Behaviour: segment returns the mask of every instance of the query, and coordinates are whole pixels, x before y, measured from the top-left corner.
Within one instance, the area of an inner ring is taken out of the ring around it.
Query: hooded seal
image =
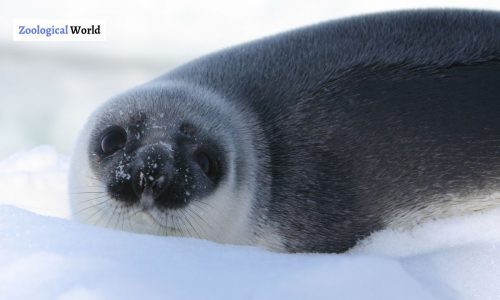
[[[144,233],[197,237],[224,243],[258,245],[275,251],[296,252],[343,252],[374,231],[388,227],[412,226],[422,221],[492,208],[500,203],[500,14],[495,12],[452,10],[426,10],[376,14],[332,21],[284,33],[220,51],[185,64],[154,80],[115,97],[102,105],[90,116],[79,137],[71,163],[70,180],[71,201],[74,214],[85,222]]]

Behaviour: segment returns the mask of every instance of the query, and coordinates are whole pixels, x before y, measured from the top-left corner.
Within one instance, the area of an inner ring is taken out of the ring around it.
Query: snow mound
[[[5,160],[0,162],[0,203],[5,204],[10,204],[17,207],[26,209],[43,215],[69,218],[70,212],[67,197],[67,173],[69,165],[69,159],[57,153],[52,146],[40,146],[31,150],[18,152]]]
[[[346,254],[278,254],[250,247],[223,245],[195,239],[141,235],[84,225],[70,220],[66,192],[67,159],[58,155],[51,147],[45,146],[18,154],[0,163],[0,299],[296,299],[500,299],[500,210],[431,222],[405,231],[386,230],[375,233]]]

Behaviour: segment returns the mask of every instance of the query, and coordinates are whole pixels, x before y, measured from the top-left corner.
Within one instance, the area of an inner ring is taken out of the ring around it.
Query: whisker
[[[190,218],[191,217],[187,216],[187,211],[189,210],[183,210],[183,215],[185,219],[185,220],[193,230],[198,238],[202,238],[201,237],[196,229],[193,225],[190,220]]]
[[[122,210],[121,206],[117,205],[117,208],[119,208],[118,212],[115,214],[114,215],[113,220],[115,221],[113,226],[111,227],[114,229],[119,229],[118,227],[120,219],[121,212]]]
[[[127,220],[130,230],[133,230],[133,227],[130,219],[131,219],[130,213],[132,209],[129,208],[127,211]]]
[[[95,225],[99,224],[100,223],[102,218],[104,217],[105,213],[101,213],[97,220],[96,221]],[[109,202],[109,201],[105,204],[112,205],[117,205],[112,202]],[[105,207],[101,207],[100,212],[103,212]]]
[[[124,230],[125,216],[126,211],[127,213],[127,209],[125,209],[122,205],[120,208],[120,216],[122,220],[121,225],[121,230]]]
[[[95,188],[100,188],[105,189],[105,186],[102,184],[98,185],[81,185],[81,187],[86,186],[84,187]]]
[[[192,202],[189,204],[199,209],[200,212],[206,212],[206,210],[207,206],[203,207],[197,204],[201,202],[199,201],[194,201],[196,202]],[[213,229],[216,227],[221,229],[221,225],[217,219],[210,218],[210,219],[214,224],[211,224],[206,221],[212,228]],[[205,220],[205,219],[201,217],[201,214],[200,217],[201,219]],[[208,205],[208,207],[213,207],[209,205]],[[210,215],[209,213],[208,215]],[[215,224],[215,227],[214,226]]]
[[[109,224],[112,219],[114,215],[116,210],[117,210],[118,206],[114,206],[116,207],[114,208],[110,218],[109,217],[106,223],[106,226],[104,227],[109,227]]]
[[[211,230],[214,230],[213,226],[206,221],[197,211],[196,213],[196,210],[189,208],[190,212],[192,212],[194,215],[196,217],[203,222],[209,227],[210,227]]]
[[[172,220],[172,216],[170,214],[166,214],[165,217],[165,235],[168,235],[169,234],[168,230],[169,228],[170,227],[168,226],[172,227],[174,226]],[[169,216],[170,218],[170,222],[171,224],[169,225]]]
[[[93,198],[91,198],[79,199],[75,202],[79,204],[89,202],[95,200],[96,200],[104,198],[108,198],[107,195],[101,195],[101,196]]]
[[[175,223],[174,222],[174,218],[172,214],[170,214],[170,218],[172,225],[172,227],[176,229],[177,227]],[[167,229],[167,236],[168,234],[168,227]]]
[[[199,199],[190,203],[198,203],[203,204],[207,206],[212,209],[214,209],[214,207],[208,203],[207,203],[204,201]]]
[[[196,224],[201,231],[206,233],[207,231],[207,229],[205,229],[208,227],[209,230],[214,231],[212,226],[207,222],[197,213],[192,209],[190,207],[188,210],[191,215],[193,216],[192,221],[192,222],[196,223]],[[199,221],[202,221],[206,226],[206,227],[204,225],[202,226]],[[201,234],[200,237],[201,238],[202,238]]]
[[[99,206],[95,206],[97,207],[96,211],[86,218],[89,220],[92,220],[93,217],[100,213],[104,210],[104,206],[103,208],[100,204]],[[95,220],[97,221],[92,222],[93,225],[97,226],[98,222],[96,222],[100,219]],[[102,214],[101,215],[102,217]]]
[[[182,217],[181,217],[183,222],[185,226],[188,231],[190,237],[195,237],[195,236],[191,230],[189,228],[193,229],[193,230],[196,235],[196,230],[195,230],[190,222],[188,216],[187,218],[185,210],[181,210]]]
[[[97,182],[101,183],[101,181],[95,177],[91,176],[87,174],[85,177],[88,179],[93,180]]]
[[[97,207],[103,205],[101,204],[105,204],[108,200],[107,199],[98,203],[95,203],[87,207],[80,209],[76,211],[76,214],[80,214],[89,209]]]
[[[183,234],[183,230],[186,230],[184,229],[179,225],[182,225],[182,223],[179,223],[179,218],[177,216],[173,216],[172,220],[175,220],[174,225],[175,223],[175,227],[181,234],[181,235]]]
[[[156,234],[161,235],[162,235],[162,231],[167,228],[167,217],[165,215],[161,214],[160,216],[161,220],[159,221],[161,224],[157,229]]]
[[[107,192],[104,191],[89,191],[85,192],[80,192],[68,193],[71,195],[89,194],[103,194]]]

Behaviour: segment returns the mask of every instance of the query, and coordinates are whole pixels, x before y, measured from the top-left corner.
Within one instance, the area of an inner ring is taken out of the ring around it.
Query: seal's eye
[[[209,177],[213,179],[214,179],[219,176],[218,175],[219,171],[219,167],[216,159],[209,153],[204,151],[200,151],[196,153],[195,158],[201,170]]]
[[[101,137],[101,143],[100,141],[101,150],[103,154],[109,155],[121,149],[125,146],[127,139],[127,135],[126,131],[122,128],[118,126],[114,126],[109,128],[105,131]]]

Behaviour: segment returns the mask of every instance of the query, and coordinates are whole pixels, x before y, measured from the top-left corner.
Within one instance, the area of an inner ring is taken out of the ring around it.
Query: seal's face
[[[100,181],[104,183],[108,194],[115,200],[132,207],[137,207],[147,210],[153,207],[161,211],[180,209],[184,208],[188,203],[205,198],[216,190],[226,172],[226,159],[222,147],[208,135],[194,125],[185,121],[173,120],[165,120],[165,114],[151,112],[147,114],[139,114],[139,118],[122,121],[118,118],[115,122],[109,122],[109,126],[103,129],[99,128],[93,135],[89,151],[89,159]]]
[[[221,116],[227,113],[218,109],[217,105],[205,98],[201,105],[189,92],[167,89],[150,89],[133,91],[111,100],[94,113],[81,135],[73,156],[70,178],[70,188],[72,192],[72,208],[77,217],[89,223],[139,232],[199,237],[224,242],[228,241],[239,243],[245,238],[242,233],[246,225],[246,215],[249,211],[248,191],[239,189],[236,182],[246,178],[244,164],[240,163],[241,169],[234,162],[246,156],[240,142],[230,119]]]

